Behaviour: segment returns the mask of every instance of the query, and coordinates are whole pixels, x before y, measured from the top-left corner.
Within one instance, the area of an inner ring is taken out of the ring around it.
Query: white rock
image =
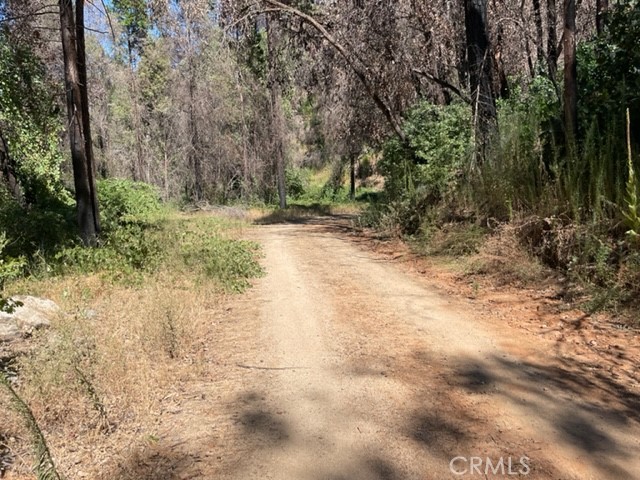
[[[9,321],[5,322],[3,318],[0,318],[0,342],[9,342],[17,340],[21,338],[22,334],[15,322]]]
[[[5,342],[16,340],[30,335],[36,330],[42,328],[50,327],[50,319],[59,314],[60,309],[56,303],[50,300],[29,296],[16,296],[11,299],[20,302],[24,305],[15,308],[12,313],[0,312],[0,341]]]

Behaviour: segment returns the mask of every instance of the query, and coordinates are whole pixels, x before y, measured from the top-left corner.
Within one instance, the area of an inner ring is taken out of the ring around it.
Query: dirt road
[[[137,478],[166,478],[314,480],[438,479],[457,478],[606,479],[640,479],[640,411],[638,390],[623,390],[606,380],[606,372],[580,370],[549,353],[548,345],[511,327],[480,319],[465,303],[438,295],[417,276],[411,275],[394,263],[349,242],[328,220],[316,219],[305,223],[256,226],[248,235],[263,245],[266,275],[246,294],[230,298],[218,326],[211,351],[210,380],[175,393],[176,410],[162,416],[158,444],[139,463],[148,467]]]

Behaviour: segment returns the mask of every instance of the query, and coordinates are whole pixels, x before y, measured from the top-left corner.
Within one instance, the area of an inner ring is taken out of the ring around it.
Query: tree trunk
[[[564,40],[563,44],[564,60],[564,116],[565,130],[569,146],[573,146],[577,138],[578,129],[577,106],[577,73],[576,50],[576,39],[575,41],[576,27],[575,21],[576,13],[576,9],[575,0],[564,0]]]
[[[194,58],[195,52],[192,47],[191,28],[187,23],[188,63],[189,81],[189,126],[191,138],[191,145],[189,151],[189,163],[193,169],[194,181],[194,190],[193,195],[196,201],[200,201],[204,199],[204,187],[200,146],[200,142],[197,118],[195,109],[197,100],[196,97],[196,73],[194,63]]]
[[[533,6],[534,16],[534,20],[536,31],[536,42],[537,64],[538,70],[542,67],[544,61],[543,38],[543,30],[540,0],[532,0]]]
[[[503,36],[501,27],[499,27],[494,50],[493,59],[498,76],[499,88],[499,94],[500,98],[505,99],[509,98],[510,94],[510,89],[508,80],[504,66],[504,63],[502,57],[502,42]]]
[[[99,219],[99,213],[97,191],[95,184],[95,161],[91,131],[91,126],[89,105],[88,84],[86,57],[86,47],[84,27],[84,0],[76,2],[76,31],[78,71],[80,81],[79,86],[82,104],[82,125],[85,149],[87,162],[88,182],[91,194],[91,201],[92,209],[95,214],[92,213],[96,234],[100,232]]]
[[[596,30],[599,37],[604,31],[606,23],[606,18],[609,7],[609,0],[596,0]]]
[[[10,155],[8,146],[0,130],[0,168],[6,187],[15,200],[22,204],[23,198],[19,183],[16,176],[15,169],[15,165]]]
[[[547,27],[548,31],[547,40],[547,60],[549,72],[549,78],[555,81],[557,70],[558,50],[557,27],[557,13],[555,0],[547,0]]]
[[[193,167],[194,181],[194,190],[193,194],[196,201],[201,201],[204,197],[202,165],[200,156],[199,147],[200,142],[197,121],[195,113],[195,102],[197,101],[195,97],[195,81],[193,77],[193,73],[190,72],[189,87],[190,102],[189,111],[189,123],[191,135],[191,145],[189,151],[189,164]]]
[[[355,200],[356,186],[356,156],[352,154],[350,157],[350,198],[352,201]]]
[[[131,77],[130,90],[131,99],[133,110],[133,125],[135,133],[135,149],[136,155],[135,160],[135,164],[132,169],[134,173],[133,181],[149,182],[149,172],[145,158],[143,146],[142,121],[142,117],[140,109],[139,100],[138,76],[130,54],[130,72]]]
[[[272,142],[272,151],[276,175],[279,200],[279,205],[281,209],[286,208],[285,160],[284,155],[284,118],[282,106],[281,66],[278,58],[279,38],[279,27],[277,19],[274,15],[267,23],[268,57],[269,72],[268,82],[271,98],[271,116]]]
[[[100,228],[97,194],[95,186],[93,153],[91,141],[84,39],[84,0],[76,0],[75,14],[72,0],[59,0],[61,33],[65,73],[66,98],[68,118],[69,137],[73,168],[78,224],[83,243],[88,247],[96,244]]]
[[[492,56],[489,51],[490,47],[487,32],[487,7],[486,0],[465,0],[465,25],[468,63],[476,141],[476,162],[480,163],[484,160],[491,137],[496,127],[496,106],[492,88]]]

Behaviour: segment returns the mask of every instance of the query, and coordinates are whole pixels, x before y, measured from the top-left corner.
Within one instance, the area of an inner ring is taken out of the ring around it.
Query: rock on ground
[[[51,318],[59,314],[60,309],[56,303],[50,300],[31,296],[16,296],[11,299],[22,304],[9,313],[5,312],[0,312],[0,342],[10,342],[19,340],[32,335],[36,330],[49,327]]]

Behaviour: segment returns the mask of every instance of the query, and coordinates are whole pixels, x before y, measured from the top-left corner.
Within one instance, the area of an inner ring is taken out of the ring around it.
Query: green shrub
[[[162,210],[160,197],[155,187],[145,183],[121,179],[108,179],[98,181],[97,189],[103,230],[107,232],[123,226],[138,225],[143,226],[152,224],[157,221]]]
[[[402,144],[398,139],[392,138],[384,144],[382,157],[376,166],[385,179],[385,194],[389,203],[386,222],[391,224],[397,222],[400,231],[406,233],[415,233],[420,226],[426,210],[455,192],[465,167],[471,147],[472,129],[469,106],[455,103],[447,106],[439,106],[423,101],[410,111],[403,126],[407,139],[406,144]]]
[[[5,249],[8,243],[9,242],[5,233],[0,231],[0,293],[4,288],[5,283],[20,277],[24,272],[26,265],[26,260],[23,256],[15,258],[4,254]]]
[[[417,187],[422,187],[428,190],[428,195],[436,199],[440,199],[455,186],[457,178],[464,168],[471,146],[471,123],[469,107],[458,103],[445,106],[434,105],[424,101],[417,104],[409,113],[403,126],[407,139],[407,145],[402,145],[395,137],[385,143],[383,150],[383,155],[378,164],[378,170],[385,178],[385,189],[390,199],[396,199],[407,191],[411,191]]]
[[[102,231],[99,246],[95,248],[86,248],[76,241],[67,243],[65,247],[58,250],[48,261],[47,270],[60,275],[70,271],[83,273],[103,271],[109,273],[113,279],[131,279],[140,273],[153,271],[161,264],[166,248],[162,241],[162,223],[166,216],[155,188],[144,183],[118,179],[107,179],[98,182],[98,193],[101,212]]]
[[[308,187],[308,173],[302,169],[291,167],[286,169],[285,176],[287,195],[293,199],[299,199],[304,195]]]
[[[33,52],[30,47],[12,39],[8,39],[3,29],[0,33],[0,110],[0,126],[12,157],[16,165],[16,174],[24,194],[26,203],[41,209],[50,204],[52,198],[67,204],[72,199],[63,186],[61,167],[64,160],[61,149],[60,136],[64,127],[58,114],[58,101],[50,83],[46,80],[46,66]]]
[[[0,229],[5,232],[6,242],[4,249],[4,255],[12,257],[24,257],[30,262],[36,256],[53,254],[61,248],[74,242],[78,236],[74,209],[71,203],[67,203],[61,200],[51,197],[37,205],[26,207],[19,205],[0,184]]]

